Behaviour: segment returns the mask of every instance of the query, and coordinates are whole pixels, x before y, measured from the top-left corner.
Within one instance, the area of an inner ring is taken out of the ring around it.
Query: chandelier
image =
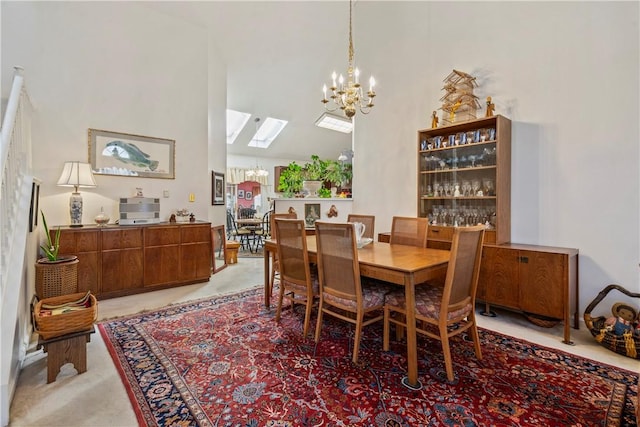
[[[256,168],[249,169],[245,172],[245,176],[250,177],[264,177],[269,175],[269,173],[267,170],[263,169],[258,166],[254,167]]]
[[[349,23],[349,42],[348,61],[347,80],[346,84],[342,73],[336,81],[337,76],[334,70],[332,74],[331,96],[330,98],[333,104],[329,105],[330,101],[327,97],[327,86],[323,85],[323,92],[324,96],[321,101],[324,105],[326,110],[330,112],[337,110],[339,108],[344,111],[345,116],[350,118],[354,116],[358,109],[364,114],[368,114],[373,106],[373,99],[376,95],[374,89],[375,81],[372,75],[369,81],[369,90],[365,97],[361,86],[359,80],[360,71],[353,66],[354,53],[352,31],[352,0],[350,0]]]

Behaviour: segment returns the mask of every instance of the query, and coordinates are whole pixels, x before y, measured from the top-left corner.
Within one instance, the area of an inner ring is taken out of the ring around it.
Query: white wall
[[[475,93],[482,99],[492,95],[498,113],[512,119],[512,242],[579,248],[580,314],[604,287],[613,282],[640,293],[639,254],[639,70],[639,2],[363,2],[355,19],[359,39],[368,41],[357,45],[359,62],[375,73],[378,84],[377,107],[367,116],[357,116],[355,139],[354,180],[354,211],[377,214],[376,227],[379,231],[389,230],[392,215],[416,215],[416,171],[417,129],[430,127],[429,114],[441,105],[442,81],[454,68],[476,75],[479,85]],[[612,306],[605,301],[600,304],[606,310]]]
[[[70,160],[88,161],[87,130],[91,128],[171,139],[176,141],[175,180],[96,175],[97,188],[81,190],[84,200],[83,222],[90,224],[102,206],[114,220],[118,215],[118,198],[133,196],[136,187],[141,187],[147,197],[162,197],[164,190],[169,190],[170,198],[161,198],[161,217],[167,219],[177,208],[188,208],[200,219],[208,220],[211,194],[208,176],[207,115],[208,52],[206,31],[139,6],[132,2],[50,2],[27,3],[18,2],[3,4],[2,41],[3,95],[8,68],[17,63],[25,68],[26,83],[36,111],[33,133],[33,163],[35,176],[42,178],[41,205],[50,225],[68,223],[68,201],[71,189],[55,186],[64,162]],[[195,203],[188,202],[189,193],[195,193]]]

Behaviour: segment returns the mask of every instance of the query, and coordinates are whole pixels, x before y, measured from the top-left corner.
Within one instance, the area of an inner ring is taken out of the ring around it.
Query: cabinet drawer
[[[90,252],[98,250],[98,231],[92,230],[85,231],[65,230],[61,232],[60,239],[60,254],[76,254],[79,252]],[[50,233],[52,240],[55,240],[56,230],[51,230]]]
[[[132,229],[125,229],[103,230],[102,235],[102,249],[104,250],[138,248],[142,247],[142,228],[134,228]]]
[[[428,226],[428,239],[447,240],[452,240],[453,234],[453,227]]]
[[[168,226],[164,227],[153,227],[145,228],[144,233],[144,240],[145,246],[176,245],[180,243],[180,230],[179,226]]]
[[[195,225],[193,226],[185,226],[181,227],[181,242],[184,243],[207,242],[211,239],[210,229],[210,225]]]

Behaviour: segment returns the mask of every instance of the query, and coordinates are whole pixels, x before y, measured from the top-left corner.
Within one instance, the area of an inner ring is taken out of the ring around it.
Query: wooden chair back
[[[349,214],[347,220],[347,221],[352,223],[355,222],[360,222],[364,224],[366,228],[364,233],[363,237],[374,239],[375,231],[375,215]]]
[[[270,216],[270,223],[271,239],[273,240],[277,240],[277,230],[275,226],[275,220],[279,218],[282,219],[297,219],[297,214],[293,213],[272,213]]]
[[[394,216],[392,222],[392,228],[390,238],[390,244],[398,244],[421,247],[427,247],[428,218]]]
[[[362,294],[357,250],[353,223],[333,223],[316,221],[316,237],[319,278],[321,285],[321,292],[328,294],[338,299],[354,301],[360,306]],[[353,307],[341,307],[353,311]]]
[[[275,220],[275,229],[278,236],[277,243],[279,266],[281,280],[286,280],[298,284],[306,286],[310,281],[310,272],[306,240],[305,226],[303,220],[286,219],[279,218]]]
[[[440,321],[451,323],[450,313],[455,312],[470,304],[474,308],[479,275],[485,226],[481,225],[470,227],[455,227],[451,249],[451,257],[447,269],[441,306]]]

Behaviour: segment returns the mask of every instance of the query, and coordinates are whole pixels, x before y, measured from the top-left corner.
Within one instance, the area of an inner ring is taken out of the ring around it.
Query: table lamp
[[[79,187],[97,187],[90,164],[76,161],[65,162],[63,171],[57,183],[58,186],[75,187],[70,197],[70,211],[71,227],[82,227],[82,211],[83,205],[82,198],[78,190]]]

